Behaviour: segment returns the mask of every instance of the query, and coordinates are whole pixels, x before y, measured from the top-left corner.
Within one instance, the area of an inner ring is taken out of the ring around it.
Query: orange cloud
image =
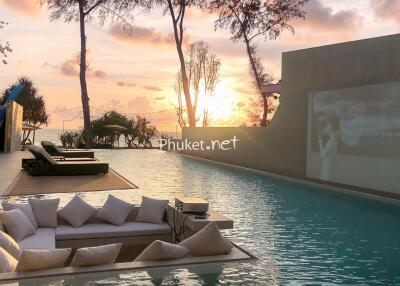
[[[126,87],[124,86],[129,87],[135,87],[136,85],[136,83],[132,83],[127,81],[119,81],[118,80],[117,85],[121,87]]]
[[[144,96],[139,96],[132,99],[128,102],[128,108],[129,108],[131,112],[136,112],[140,113],[147,112],[151,111],[151,106],[149,100]]]
[[[60,73],[64,76],[71,77],[75,77],[79,76],[79,54],[72,58],[65,61],[59,66],[53,66],[57,69],[59,69]],[[95,70],[89,67],[88,69],[87,67],[87,78],[106,79],[107,75],[105,71],[99,69]]]
[[[162,91],[162,89],[156,86],[153,86],[145,85],[141,87],[145,89],[147,90],[154,91]]]
[[[174,37],[172,33],[166,34],[166,35],[158,31],[153,28],[149,28],[136,26],[130,30],[126,30],[122,24],[115,24],[110,27],[109,33],[114,39],[125,42],[133,43],[137,44],[138,43],[150,44],[158,46],[159,45],[174,45],[175,43]]]
[[[36,17],[40,15],[40,5],[38,1],[32,0],[2,0],[1,3],[2,3],[7,7],[17,13],[26,16],[32,17]]]
[[[376,17],[383,19],[390,19],[395,20],[400,26],[400,2],[397,0],[370,0],[370,4]]]

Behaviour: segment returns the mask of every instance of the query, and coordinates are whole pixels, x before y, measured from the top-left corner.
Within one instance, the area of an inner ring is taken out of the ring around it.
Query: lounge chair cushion
[[[156,261],[163,260],[176,259],[184,257],[189,254],[190,250],[183,246],[162,241],[156,240],[147,247],[143,251],[134,261]]]
[[[71,264],[72,267],[88,266],[103,265],[113,264],[118,256],[122,247],[122,243],[117,243],[115,244],[111,244],[93,247],[82,248],[77,250]]]
[[[99,211],[96,216],[101,219],[112,224],[119,226],[123,224],[128,216],[132,210],[134,206],[120,199],[119,199],[112,195],[109,195],[104,205]]]
[[[46,249],[50,250],[56,248],[55,239],[55,232],[56,232],[54,228],[38,228],[35,234],[26,238],[19,242],[19,245],[22,250],[35,249]]]
[[[163,223],[163,219],[165,211],[165,209],[168,203],[168,200],[158,200],[146,197],[142,197],[142,202],[139,211],[137,215],[136,220],[137,221],[152,223],[156,223],[160,224]]]
[[[29,203],[32,207],[33,211],[38,227],[57,227],[57,211],[60,199],[43,199],[29,198],[28,201]]]
[[[111,224],[103,223],[85,224],[78,228],[73,227],[68,225],[59,225],[56,230],[56,240],[82,239],[99,238],[126,237],[144,235],[149,235],[170,234],[171,230],[170,226],[166,223],[160,224],[153,224],[137,222],[127,222],[120,226],[116,226]]]
[[[189,249],[191,256],[204,256],[221,255],[229,253],[233,246],[220,232],[218,227],[215,222],[211,222],[202,229],[190,237],[182,241],[179,245],[183,246]]]
[[[15,209],[13,210],[0,212],[0,219],[5,227],[7,232],[12,238],[18,242],[26,237],[35,233],[35,228],[25,214],[19,209]]]
[[[74,197],[65,207],[58,211],[58,215],[75,227],[79,227],[84,224],[87,220],[97,212],[97,209],[92,206],[83,200],[79,195],[75,195]]]
[[[72,248],[66,249],[57,249],[49,250],[39,249],[25,250],[23,251],[21,259],[18,264],[17,268],[17,272],[40,270],[63,267],[70,255]]]
[[[38,227],[34,216],[32,208],[30,204],[20,204],[5,202],[2,203],[3,210],[7,211],[15,209],[20,209],[27,217],[31,222],[35,228],[36,229]]]
[[[1,247],[0,248],[0,273],[13,272],[14,272],[17,266],[18,262],[18,260]]]
[[[7,251],[10,254],[15,258],[18,260],[21,257],[22,251],[20,247],[16,241],[10,236],[4,232],[0,231],[0,247]]]

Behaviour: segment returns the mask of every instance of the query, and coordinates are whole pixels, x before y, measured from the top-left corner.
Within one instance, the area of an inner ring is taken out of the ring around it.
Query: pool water
[[[341,284],[400,285],[400,207],[393,205],[289,182],[246,170],[194,159],[173,153],[156,150],[97,150],[96,156],[110,163],[111,167],[140,187],[136,191],[112,191],[118,197],[139,203],[142,195],[173,200],[177,196],[190,196],[201,197],[209,201],[212,209],[221,212],[234,220],[234,229],[224,232],[232,241],[245,248],[260,259],[255,263],[231,263],[216,269],[212,280],[186,269],[176,269],[156,283],[150,277],[142,272],[126,273],[97,281],[95,277],[88,279],[87,285],[130,285],[134,284],[147,285],[159,284],[166,285],[208,285],[212,284],[231,285],[288,285],[321,284],[330,285]],[[107,192],[84,193],[83,196],[93,204],[100,205],[106,200]],[[73,194],[62,194],[62,203],[66,203]]]

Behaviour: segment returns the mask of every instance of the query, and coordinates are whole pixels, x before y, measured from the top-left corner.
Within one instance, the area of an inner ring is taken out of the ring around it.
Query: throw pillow
[[[233,246],[220,232],[219,228],[215,222],[211,222],[202,229],[190,237],[182,241],[179,245],[183,246],[189,249],[191,256],[204,256],[221,255],[229,253]]]

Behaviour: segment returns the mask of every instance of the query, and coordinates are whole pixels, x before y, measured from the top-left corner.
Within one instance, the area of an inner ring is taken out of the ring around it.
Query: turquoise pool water
[[[177,196],[197,196],[208,200],[212,209],[216,210],[234,219],[235,223],[234,229],[224,232],[230,239],[261,259],[256,263],[227,264],[220,268],[215,268],[214,275],[197,275],[195,270],[175,269],[156,282],[147,273],[125,273],[110,277],[87,277],[86,285],[152,285],[161,283],[163,285],[209,285],[213,284],[230,285],[289,285],[319,284],[332,285],[339,284],[400,285],[400,207],[392,205],[284,181],[248,171],[193,159],[176,154],[153,150],[100,150],[95,153],[100,158],[109,162],[114,169],[138,185],[140,189],[132,191],[115,191],[116,196],[139,203],[142,195],[163,198],[173,199]],[[107,193],[91,193],[83,195],[94,204],[102,205]],[[62,203],[66,203],[72,194],[62,195]],[[80,281],[77,285],[83,285]]]

